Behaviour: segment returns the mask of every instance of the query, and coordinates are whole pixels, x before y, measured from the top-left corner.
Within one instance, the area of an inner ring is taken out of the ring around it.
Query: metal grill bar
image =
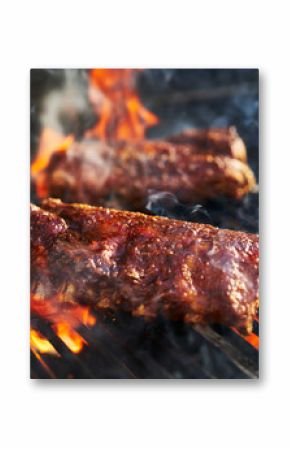
[[[254,364],[252,360],[243,354],[236,348],[230,344],[227,340],[220,335],[215,332],[212,328],[208,327],[203,327],[199,325],[195,325],[195,330],[207,340],[220,350],[228,357],[231,362],[241,370],[244,374],[250,378],[254,379],[258,378],[258,371]]]

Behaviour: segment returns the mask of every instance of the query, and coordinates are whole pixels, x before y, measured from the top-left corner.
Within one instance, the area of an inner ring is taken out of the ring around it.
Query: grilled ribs
[[[255,185],[255,177],[247,164],[239,160],[224,155],[202,154],[196,154],[187,146],[158,141],[149,141],[137,143],[118,143],[113,147],[97,141],[84,141],[80,143],[74,143],[66,152],[56,152],[52,157],[48,166],[42,175],[42,183],[45,187],[40,195],[42,197],[57,197],[68,202],[79,202],[97,205],[106,205],[113,198],[125,209],[144,209],[149,191],[167,191],[175,194],[180,201],[189,202],[224,196],[239,199],[252,190]]]
[[[253,321],[258,305],[258,235],[220,229],[207,225],[172,220],[166,218],[147,216],[142,214],[77,204],[65,204],[59,200],[49,199],[42,202],[42,208],[32,207],[31,218],[31,270],[32,292],[46,298],[61,294],[62,301],[90,302],[98,308],[130,311],[133,315],[154,318],[160,313],[172,319],[179,319],[191,323],[219,323],[236,327],[245,333],[251,332]]]
[[[184,131],[179,134],[173,135],[166,140],[176,144],[183,144],[190,146],[191,150],[197,153],[213,154],[218,155],[225,155],[246,162],[247,158],[247,153],[245,144],[237,132],[236,127],[232,127],[228,128],[213,128],[200,130],[198,129],[189,129]]]

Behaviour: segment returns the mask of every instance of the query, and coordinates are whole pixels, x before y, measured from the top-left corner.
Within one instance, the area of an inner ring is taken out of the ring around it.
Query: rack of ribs
[[[43,200],[41,207],[31,206],[31,290],[40,297],[49,298],[61,294],[62,301],[74,301],[94,304],[97,309],[104,308],[127,311],[136,316],[144,316],[152,319],[160,313],[171,319],[176,319],[191,323],[218,323],[235,327],[244,333],[250,333],[258,306],[258,262],[259,256],[258,235],[221,229],[208,225],[179,221],[166,218],[79,204],[67,204],[55,199]]]
[[[149,193],[153,191],[167,191],[174,194],[180,201],[185,203],[210,199],[222,196],[240,199],[254,188],[256,183],[254,175],[247,163],[224,154],[196,153],[188,145],[179,145],[161,141],[145,141],[137,143],[121,143],[110,145],[101,142],[88,140],[74,143],[65,151],[54,152],[49,164],[41,175],[41,183],[42,187],[40,197],[57,197],[67,202],[78,202],[96,205],[108,205],[113,198],[125,209],[143,210]]]

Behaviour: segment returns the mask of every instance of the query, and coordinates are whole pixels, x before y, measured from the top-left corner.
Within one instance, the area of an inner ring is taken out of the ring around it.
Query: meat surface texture
[[[193,202],[222,196],[240,199],[255,187],[255,178],[250,168],[246,163],[225,155],[203,154],[195,154],[189,146],[172,144],[167,142],[155,141],[149,141],[137,143],[118,143],[113,147],[97,141],[84,141],[79,143],[75,143],[65,152],[56,152],[52,157],[49,164],[44,173],[45,197],[49,196],[56,197],[68,202],[79,202],[97,205],[108,205],[113,198],[125,209],[144,209],[149,193],[156,191],[167,191],[176,195],[177,199],[182,202]]]
[[[33,207],[31,213],[31,291],[47,299],[60,294],[63,301],[74,301],[93,304],[98,308],[130,311],[133,315],[153,318],[160,314],[172,319],[177,319],[192,323],[219,323],[236,327],[245,333],[251,332],[254,317],[258,307],[258,265],[259,251],[257,235],[215,228],[207,225],[172,220],[166,218],[147,216],[142,214],[77,204],[66,204],[54,199],[44,200],[41,208]]]
[[[200,153],[222,155],[228,156],[246,162],[247,158],[247,153],[245,143],[238,134],[235,127],[231,127],[227,128],[213,128],[200,130],[198,129],[189,129],[168,138],[168,141],[177,144],[184,144],[190,147],[193,152]]]

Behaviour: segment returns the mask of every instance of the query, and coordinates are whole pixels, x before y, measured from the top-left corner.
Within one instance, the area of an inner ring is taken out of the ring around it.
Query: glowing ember
[[[44,299],[34,294],[31,298],[31,312],[49,321],[57,335],[73,353],[79,353],[87,343],[83,337],[75,330],[82,325],[89,327],[94,325],[96,321],[95,317],[92,315],[88,306],[82,306],[72,303],[67,303],[62,300],[62,296],[58,295],[57,297]],[[35,350],[39,353],[55,354],[56,352],[52,345],[37,331],[33,329],[31,331],[32,336],[31,345],[31,349]]]
[[[139,70],[133,69],[93,69],[90,73],[90,79],[89,98],[97,115],[99,116],[99,120],[96,126],[85,135],[88,137],[97,137],[102,140],[110,139],[121,140],[133,140],[144,139],[146,128],[156,124],[158,121],[157,117],[143,106],[138,96],[134,83],[134,75]]]

